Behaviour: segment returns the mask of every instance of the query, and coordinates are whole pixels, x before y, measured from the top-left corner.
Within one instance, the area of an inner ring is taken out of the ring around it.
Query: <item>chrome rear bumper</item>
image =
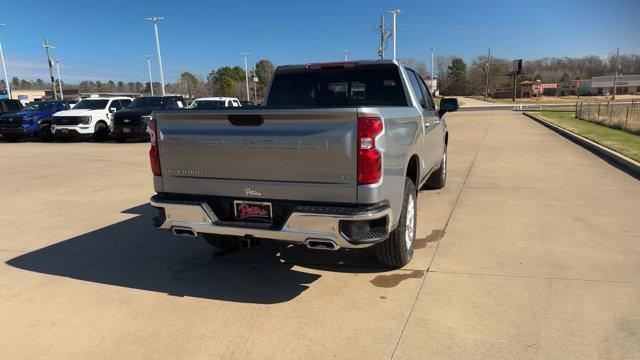
[[[152,198],[150,204],[157,209],[163,216],[155,220],[155,226],[162,229],[172,230],[176,228],[183,230],[190,229],[196,234],[211,234],[228,235],[241,237],[250,236],[257,238],[269,239],[309,245],[310,242],[318,241],[330,241],[336,244],[335,248],[361,248],[370,246],[385,240],[391,230],[390,227],[393,222],[392,211],[390,207],[385,205],[363,212],[348,215],[325,213],[292,212],[280,230],[276,230],[256,227],[245,223],[222,223],[212,209],[206,202],[189,201],[165,201]],[[356,241],[347,238],[340,230],[340,221],[369,221],[386,218],[386,232],[377,232],[371,236],[362,236]]]

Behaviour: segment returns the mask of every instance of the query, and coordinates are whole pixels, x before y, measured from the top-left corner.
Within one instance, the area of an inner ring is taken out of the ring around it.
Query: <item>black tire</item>
[[[106,140],[108,136],[109,130],[108,126],[104,123],[102,122],[98,122],[95,126],[94,130],[93,139],[96,141],[104,141]]]
[[[233,236],[210,234],[203,234],[204,238],[209,244],[213,246],[221,249],[225,252],[234,252],[240,250],[240,242],[238,237]]]
[[[426,183],[426,187],[429,189],[440,189],[444,188],[446,184],[447,168],[447,149],[445,146],[443,157],[441,161],[440,165],[436,171],[430,176]]]
[[[51,131],[51,129],[50,125],[42,125],[38,130],[38,131],[37,135],[39,140],[43,142],[47,142],[52,141],[54,137]]]
[[[379,262],[387,266],[398,268],[404,266],[409,263],[413,255],[415,242],[417,219],[417,200],[415,186],[411,179],[406,178],[405,183],[402,211],[398,220],[398,224],[386,240],[376,245],[376,255]],[[412,220],[407,221],[408,212],[410,212]],[[407,231],[408,225],[413,227]],[[407,242],[407,236],[411,237]]]
[[[116,136],[118,137],[115,137],[116,142],[120,143],[124,143],[127,142],[128,138],[129,137],[120,136]]]

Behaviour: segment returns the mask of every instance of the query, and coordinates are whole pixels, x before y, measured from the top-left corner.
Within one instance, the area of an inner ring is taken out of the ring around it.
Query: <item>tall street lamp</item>
[[[62,86],[62,81],[60,73],[59,62],[62,59],[52,59],[56,67],[57,75],[58,79],[58,83],[60,94],[60,99],[63,100],[64,100],[64,98]]]
[[[152,96],[154,95],[153,84],[152,74],[151,70],[150,59],[152,56],[153,55],[145,55],[147,61],[148,69],[149,80],[149,84],[151,95]]]
[[[250,97],[248,79],[248,71],[247,56],[253,54],[249,52],[243,52],[239,54],[244,57],[245,72],[246,92],[246,100],[249,101],[250,101]]]
[[[397,41],[396,43],[397,24],[396,19],[397,15],[401,13],[401,10],[397,9],[387,11],[393,15],[392,27],[393,45],[393,59],[396,60],[397,58]]]
[[[11,99],[11,93],[8,75],[7,74],[6,65],[3,53],[2,45],[0,41],[0,59],[2,62],[3,71],[4,75],[5,82],[5,86],[7,93],[8,98]],[[5,24],[0,22],[0,26],[5,26]]]
[[[157,23],[158,20],[164,20],[164,17],[150,17],[145,20],[152,21],[155,37],[156,46],[158,61],[160,75],[161,91],[161,95],[164,96],[165,94],[165,85],[164,78],[162,61],[161,54],[159,38]]]

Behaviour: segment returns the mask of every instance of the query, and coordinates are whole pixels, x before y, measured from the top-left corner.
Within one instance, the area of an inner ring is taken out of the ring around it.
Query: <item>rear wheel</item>
[[[426,184],[427,188],[432,189],[439,189],[444,188],[446,184],[447,166],[447,151],[446,147],[445,147],[443,156],[439,167],[428,179]]]
[[[53,134],[52,134],[50,125],[42,125],[38,130],[38,137],[40,141],[47,142],[52,140],[53,138]]]
[[[240,247],[240,242],[238,237],[225,235],[207,234],[203,234],[205,239],[209,244],[213,246],[221,249],[225,252],[233,252],[238,251]]]
[[[98,122],[95,126],[93,137],[95,141],[103,141],[107,139],[109,130],[106,124],[102,122]]]
[[[378,261],[385,265],[393,267],[402,267],[409,263],[413,255],[417,221],[417,206],[415,185],[411,179],[405,178],[405,184],[402,211],[398,220],[398,224],[386,240],[376,245],[376,253]]]

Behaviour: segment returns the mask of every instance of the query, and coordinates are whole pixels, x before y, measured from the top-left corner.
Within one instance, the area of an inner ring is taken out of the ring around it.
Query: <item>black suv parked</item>
[[[135,99],[128,107],[112,114],[112,133],[117,142],[124,142],[131,138],[149,138],[149,134],[146,131],[147,123],[143,120],[143,116],[150,115],[153,110],[162,109],[173,110],[186,108],[187,104],[182,96],[150,96]]]

